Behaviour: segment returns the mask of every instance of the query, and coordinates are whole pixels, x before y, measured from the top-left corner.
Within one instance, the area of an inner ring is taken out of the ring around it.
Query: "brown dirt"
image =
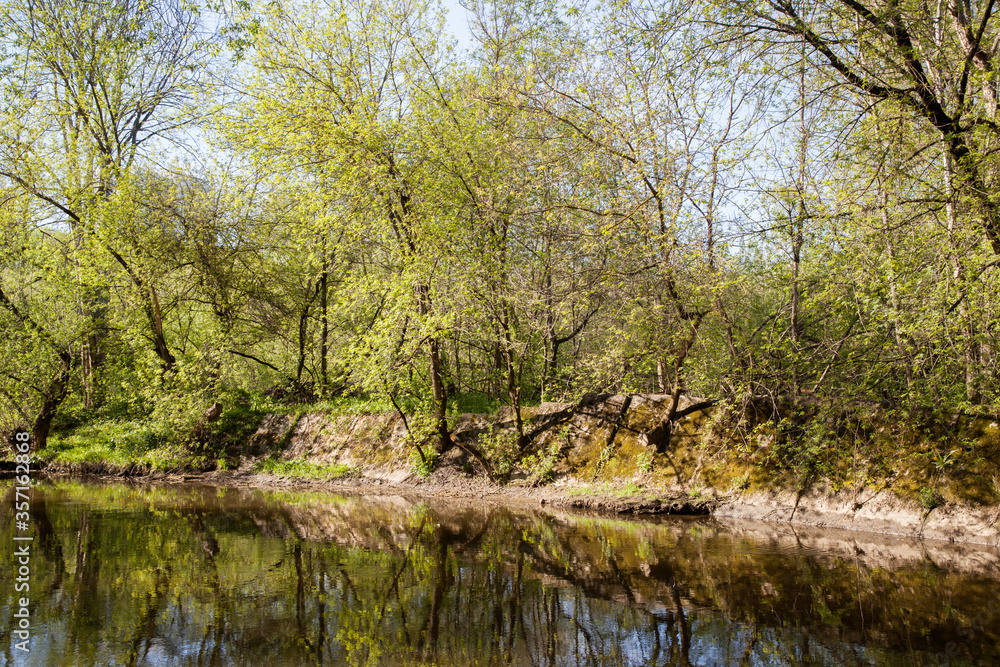
[[[916,502],[903,499],[890,491],[832,492],[820,489],[797,497],[795,493],[777,491],[759,492],[732,498],[720,504],[715,512],[715,516],[743,520],[754,520],[850,530],[926,539],[971,543],[1000,547],[1000,508],[993,506],[976,507],[958,503],[946,503],[933,509],[925,508]]]
[[[574,405],[550,403],[524,410],[523,416],[538,452],[559,451],[552,471],[555,481],[541,486],[532,485],[524,470],[516,470],[508,485],[489,481],[481,464],[458,446],[441,455],[437,470],[426,479],[416,478],[409,463],[410,449],[401,420],[394,414],[335,415],[309,412],[292,419],[285,415],[268,415],[232,462],[238,470],[170,475],[139,469],[121,470],[99,465],[65,470],[117,476],[140,476],[154,481],[199,483],[244,487],[361,492],[370,495],[400,495],[413,498],[482,499],[513,505],[545,506],[618,514],[711,514],[724,519],[839,529],[1000,547],[1000,507],[990,494],[953,493],[956,484],[942,487],[946,493],[932,510],[922,504],[919,491],[938,486],[943,473],[934,468],[932,452],[917,451],[894,472],[873,471],[868,481],[882,483],[877,489],[859,484],[849,492],[812,484],[804,494],[788,489],[790,477],[765,479],[739,472],[762,470],[754,458],[766,455],[771,442],[762,434],[753,453],[727,453],[723,443],[705,447],[703,437],[710,429],[710,410],[686,396],[681,407],[692,411],[674,425],[668,450],[659,451],[650,438],[660,428],[668,396],[635,394],[625,410],[624,396],[590,395]],[[988,486],[990,467],[1000,454],[1000,433],[994,420],[976,419],[968,432],[976,446],[966,454],[953,451],[959,463],[938,462],[955,479]],[[319,480],[253,473],[254,463],[268,458],[330,466],[351,466],[360,472],[355,477]],[[463,414],[453,425],[453,434],[466,446],[482,446],[481,436],[496,428],[513,428],[509,413],[496,416]],[[1000,489],[1000,472],[991,482]],[[979,475],[969,473],[974,463]]]

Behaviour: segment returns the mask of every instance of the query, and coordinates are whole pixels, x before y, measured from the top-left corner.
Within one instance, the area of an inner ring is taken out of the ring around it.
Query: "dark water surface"
[[[732,530],[708,519],[621,520],[506,508],[485,502],[416,501],[397,497],[351,497],[314,493],[261,492],[218,488],[60,482],[38,484],[31,500],[30,654],[16,650],[17,575],[13,488],[4,480],[0,528],[0,665],[238,665],[277,667],[296,665],[839,665],[1000,664],[1000,585],[994,555],[842,534]]]

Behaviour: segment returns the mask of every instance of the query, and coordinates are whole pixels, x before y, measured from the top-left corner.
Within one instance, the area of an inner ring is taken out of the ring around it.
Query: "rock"
[[[221,403],[216,402],[204,412],[203,418],[205,422],[211,422],[217,420],[221,415],[223,411],[223,407]]]

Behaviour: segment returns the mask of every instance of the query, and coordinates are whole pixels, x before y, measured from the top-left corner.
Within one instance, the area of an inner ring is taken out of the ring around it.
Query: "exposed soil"
[[[442,454],[433,473],[423,480],[415,476],[403,421],[393,414],[346,414],[308,413],[265,416],[251,437],[224,456],[230,470],[171,474],[152,472],[144,466],[116,467],[99,462],[48,467],[48,473],[91,474],[141,478],[164,483],[191,483],[275,489],[339,491],[418,498],[467,498],[517,505],[625,515],[711,515],[728,520],[772,522],[1000,547],[1000,507],[996,502],[1000,480],[1000,429],[989,419],[972,420],[963,436],[972,449],[966,454],[956,449],[946,455],[917,439],[891,451],[909,455],[873,457],[866,471],[857,467],[852,453],[850,471],[832,471],[842,477],[836,488],[812,477],[806,486],[796,472],[765,472],[779,440],[774,429],[755,429],[755,438],[738,449],[711,439],[713,402],[683,397],[678,416],[663,435],[669,395],[589,395],[575,404],[547,403],[521,412],[533,448],[535,464],[518,463],[506,484],[499,484],[484,466],[489,438],[513,428],[512,415],[460,415],[452,426],[456,446]],[[254,472],[263,461],[300,462],[322,469],[351,469],[350,475],[327,480]],[[552,456],[542,485],[536,467],[543,456]],[[862,483],[845,484],[844,478],[867,479],[874,489]],[[901,435],[886,431],[884,441],[895,442]]]

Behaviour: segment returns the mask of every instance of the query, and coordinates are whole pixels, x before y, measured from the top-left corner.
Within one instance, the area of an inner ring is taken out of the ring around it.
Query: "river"
[[[995,553],[976,548],[764,525],[723,524],[709,518],[622,519],[566,513],[546,507],[512,507],[483,500],[432,499],[62,480],[39,482],[31,491],[28,527],[14,523],[15,489],[7,479],[0,514],[2,665],[201,665],[282,667],[296,665],[875,665],[1000,664],[1000,574]],[[19,641],[21,602],[27,601],[27,644]],[[17,590],[20,558],[28,562],[27,586]]]

